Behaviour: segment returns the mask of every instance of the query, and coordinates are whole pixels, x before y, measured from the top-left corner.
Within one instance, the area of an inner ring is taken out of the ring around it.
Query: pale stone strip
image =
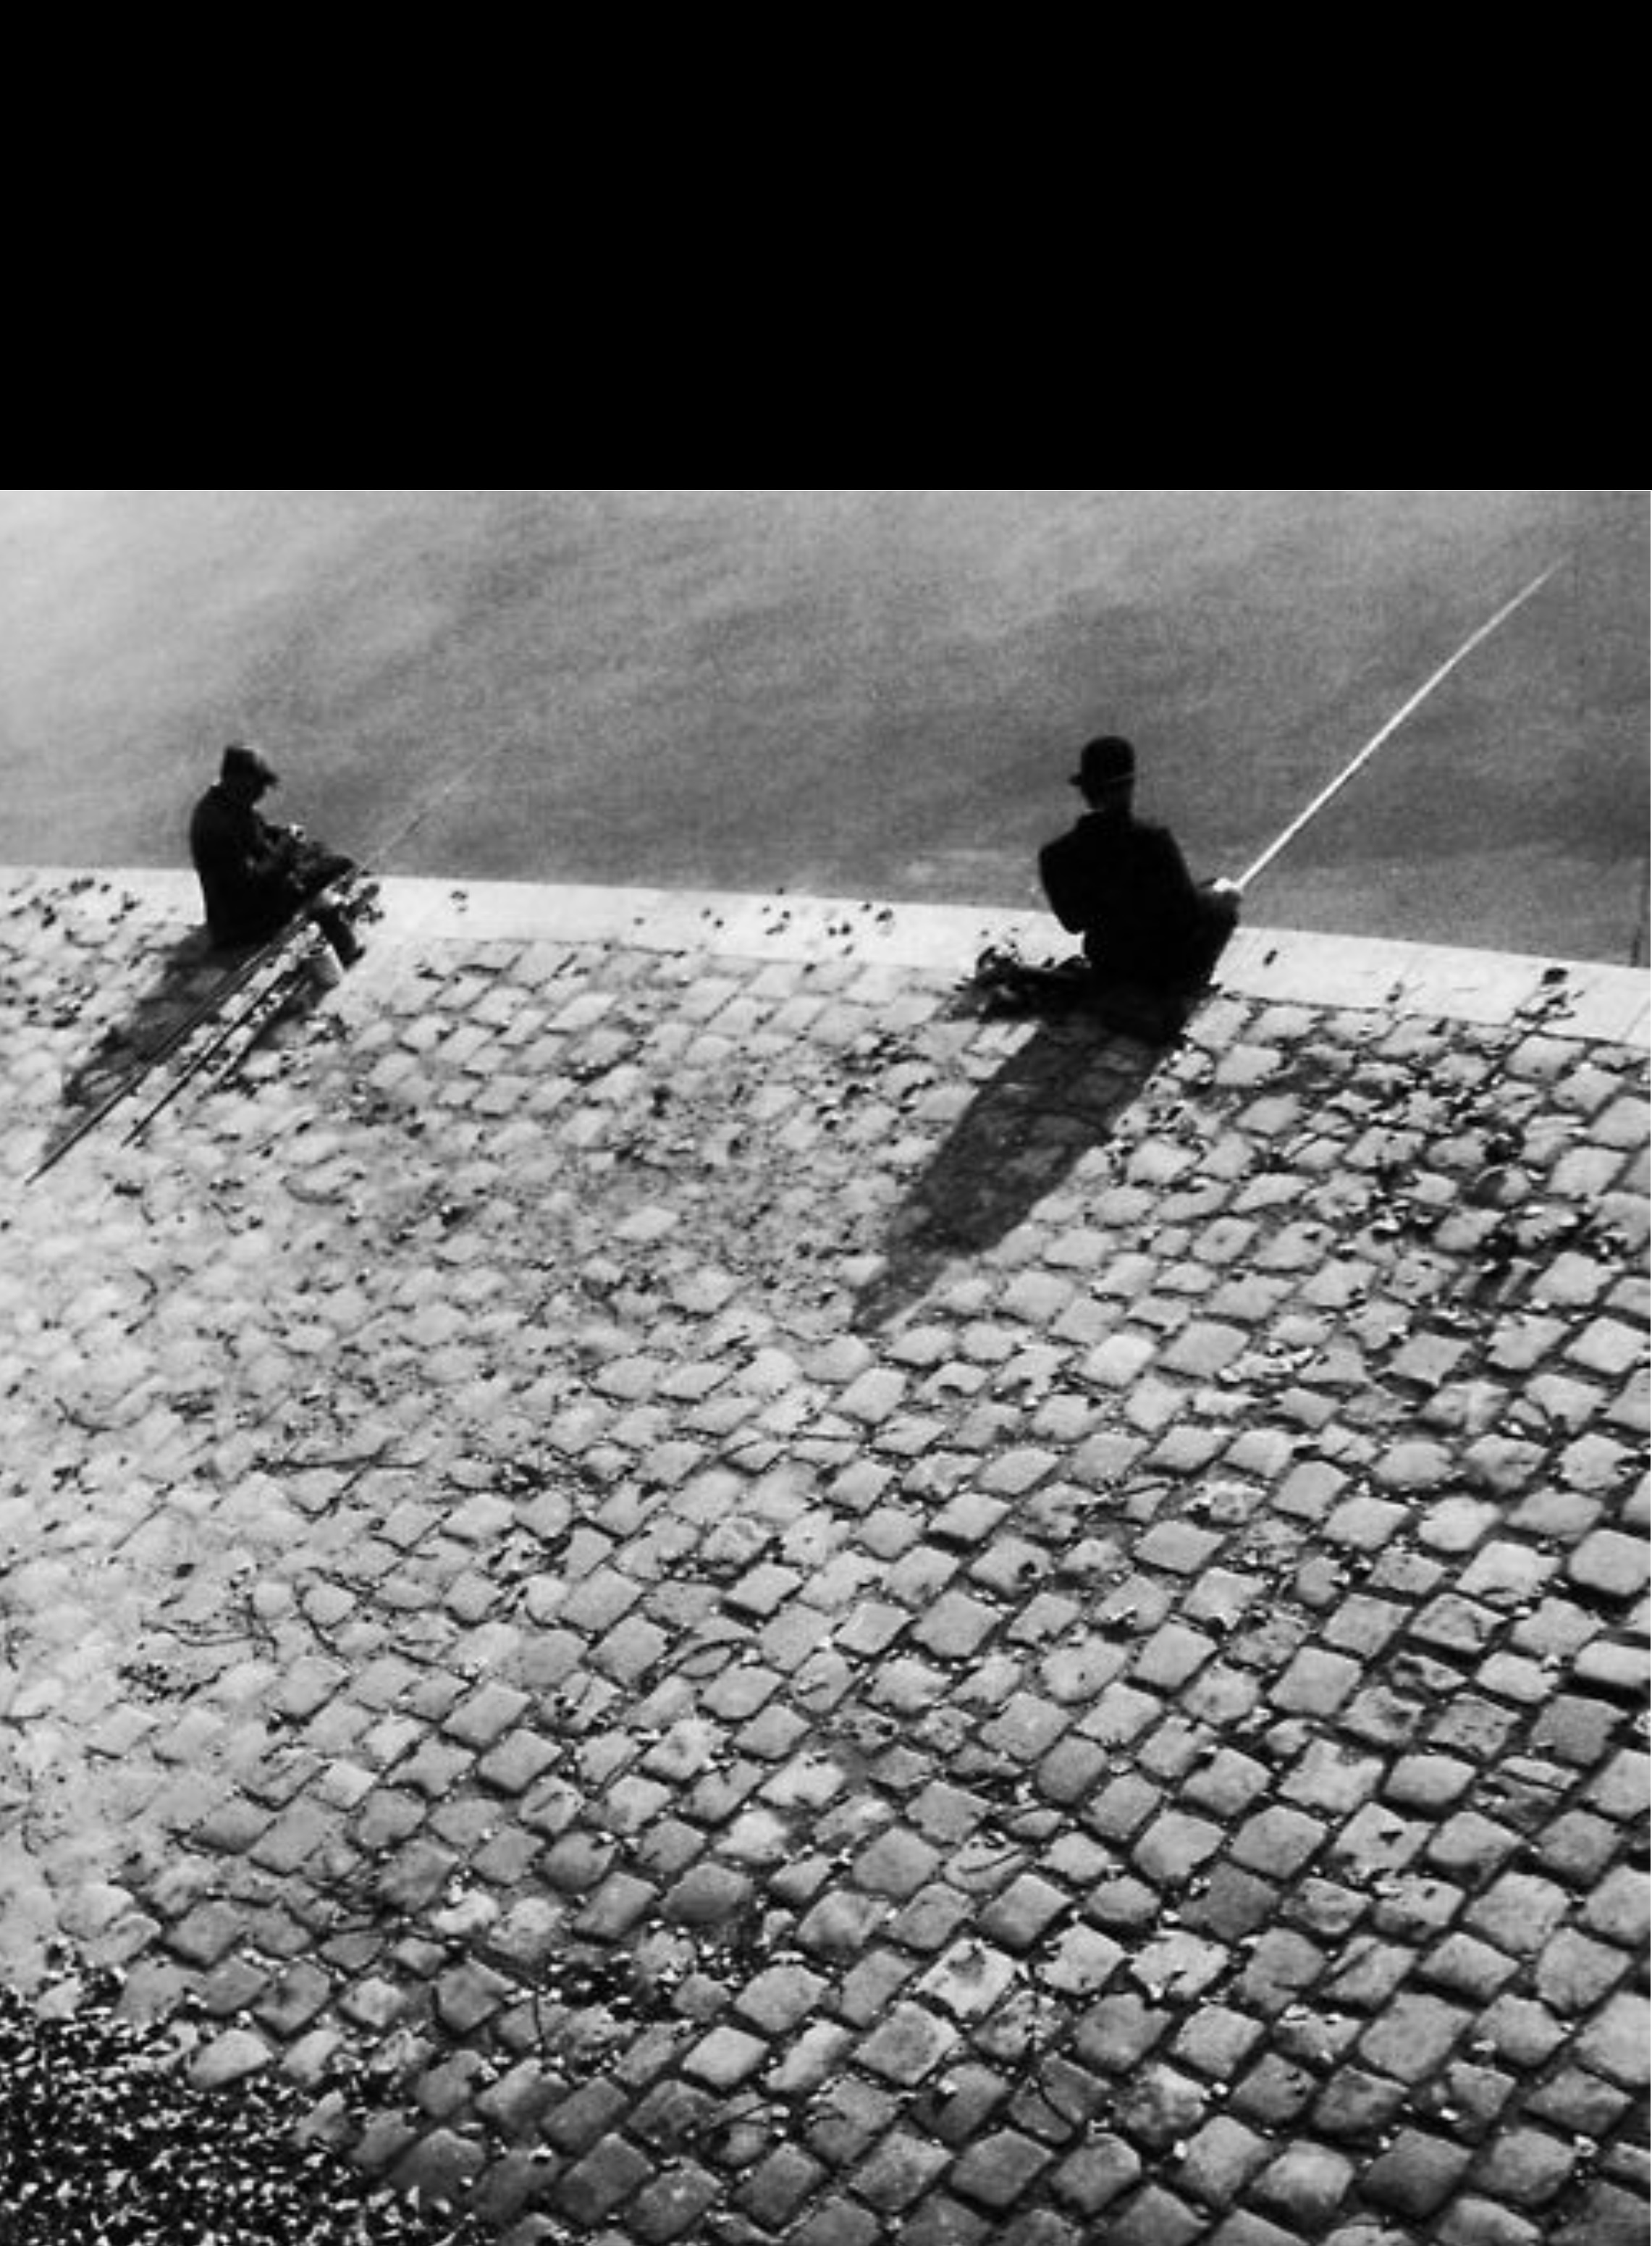
[[[1066,956],[1073,947],[1046,914],[851,899],[565,884],[390,878],[381,883],[384,918],[372,936],[375,943],[540,940],[578,943],[623,943],[648,949],[785,961],[853,960],[962,978],[985,943],[1013,944],[1027,959]],[[1542,1004],[1546,1034],[1648,1047],[1650,983],[1644,970],[1376,938],[1245,927],[1231,943],[1220,969],[1222,986],[1245,997],[1342,1008],[1361,1008],[1495,1024]],[[158,921],[199,921],[199,888],[187,869],[0,868],[0,890],[93,879]],[[1565,1007],[1547,1011],[1558,991]]]

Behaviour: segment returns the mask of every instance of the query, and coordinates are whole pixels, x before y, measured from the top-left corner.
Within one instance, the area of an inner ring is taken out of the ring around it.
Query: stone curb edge
[[[390,877],[382,881],[379,941],[621,943],[645,949],[791,961],[852,956],[860,963],[963,977],[985,943],[1012,943],[1028,958],[1064,956],[1072,949],[1045,913],[751,893]],[[1652,977],[1641,969],[1391,940],[1243,927],[1223,956],[1219,982],[1233,994],[1281,1003],[1396,1012],[1498,1026],[1540,1003],[1545,1035],[1646,1049],[1652,1041]],[[122,892],[159,919],[199,921],[199,889],[187,869],[0,867],[0,893],[89,881]]]

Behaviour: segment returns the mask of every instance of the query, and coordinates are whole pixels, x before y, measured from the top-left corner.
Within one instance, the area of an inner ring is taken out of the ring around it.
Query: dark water
[[[1123,730],[1142,752],[1144,805],[1173,820],[1200,871],[1238,870],[1491,609],[1553,561],[1556,578],[1449,681],[1254,894],[1252,917],[1285,924],[1623,960],[1641,909],[1647,822],[1648,494],[1631,492],[14,493],[0,496],[0,860],[99,864],[180,862],[183,813],[228,738],[257,738],[288,778],[280,808],[395,872],[824,892],[1017,905],[1033,902],[1032,853],[1073,811],[1064,777],[1086,734]]]

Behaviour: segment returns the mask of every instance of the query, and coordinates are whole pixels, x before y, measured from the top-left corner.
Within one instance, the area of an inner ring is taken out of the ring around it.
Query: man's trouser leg
[[[356,871],[355,862],[347,857],[311,849],[306,852],[296,870],[304,909],[343,964],[352,965],[362,955],[364,948],[355,934],[351,921],[335,894],[335,885]]]
[[[330,900],[329,893],[323,891],[321,895],[310,900],[306,907],[309,917],[320,929],[330,946],[343,964],[351,965],[363,956],[364,947],[355,934],[350,917],[341,906]]]

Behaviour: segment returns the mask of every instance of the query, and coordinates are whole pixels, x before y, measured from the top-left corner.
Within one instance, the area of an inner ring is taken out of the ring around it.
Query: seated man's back
[[[257,813],[253,800],[221,779],[207,789],[194,808],[188,830],[191,854],[201,884],[207,925],[214,943],[231,944],[258,941],[274,933],[290,915],[296,903],[289,873],[290,849],[283,853],[280,834]]]
[[[1179,847],[1166,828],[1128,816],[1115,820],[1090,814],[1040,853],[1040,873],[1055,915],[1071,933],[1083,933],[1091,963],[1128,979],[1152,983],[1178,979],[1202,929],[1201,902]]]
[[[1180,847],[1167,827],[1136,819],[1132,806],[1135,755],[1128,742],[1109,735],[1086,744],[1074,782],[1082,791],[1087,808],[1071,828],[1040,852],[1039,871],[1052,910],[1065,929],[1083,936],[1086,957],[1098,975],[1112,980],[1169,991],[1199,981],[1208,972],[1236,918],[1237,898],[1201,888],[1193,882]]]
[[[221,947],[262,943],[278,934],[302,909],[320,928],[339,958],[348,964],[360,955],[361,946],[331,885],[357,872],[353,861],[303,840],[302,830],[271,825],[255,808],[261,796],[277,783],[277,776],[256,751],[237,743],[225,749],[219,779],[196,803],[190,821],[189,843],[212,940]]]

